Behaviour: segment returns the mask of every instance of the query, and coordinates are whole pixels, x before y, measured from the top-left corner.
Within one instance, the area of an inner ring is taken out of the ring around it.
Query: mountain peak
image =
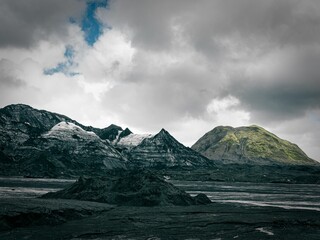
[[[181,145],[184,146],[179,142],[167,131],[163,128],[162,128],[159,133],[158,133],[152,138],[155,142],[159,142],[159,144],[163,144],[179,146]]]
[[[158,132],[159,133],[155,135],[170,135],[171,136],[169,132],[163,128]]]
[[[112,130],[110,129],[123,130],[121,127],[114,124],[112,124],[107,127],[103,129],[105,129]]]
[[[140,144],[133,148],[130,152],[130,162],[137,166],[152,167],[170,167],[177,166],[181,167],[190,166],[207,166],[212,164],[212,162],[198,153],[187,147],[186,147],[174,138],[169,132],[162,128],[159,133],[149,138],[145,138]]]

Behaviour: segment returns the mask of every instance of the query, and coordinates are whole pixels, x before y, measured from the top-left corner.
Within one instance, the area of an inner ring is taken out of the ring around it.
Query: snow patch
[[[151,138],[155,135],[153,134],[131,134],[127,136],[120,139],[120,140],[117,144],[117,145],[125,147],[127,147],[131,148],[139,145],[144,139]]]
[[[43,134],[43,137],[48,137],[67,138],[74,138],[72,139],[83,138],[87,139],[89,138],[93,138],[95,139],[99,137],[95,134],[96,133],[90,131],[86,131],[73,123],[63,121],[57,124],[53,127],[52,127],[50,131],[45,134]]]
[[[118,130],[117,136],[115,138],[113,141],[111,141],[111,143],[114,145],[117,143],[117,141],[119,140],[120,135],[123,131],[122,130]],[[110,142],[110,141],[109,142]]]

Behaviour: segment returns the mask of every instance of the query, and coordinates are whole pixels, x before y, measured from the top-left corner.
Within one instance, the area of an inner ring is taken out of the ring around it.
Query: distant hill
[[[250,164],[274,164],[276,163],[281,164],[300,165],[317,164],[317,162],[307,156],[297,145],[282,139],[272,133],[258,126],[254,125],[252,126],[235,128],[228,126],[220,126],[213,129],[198,140],[192,147],[192,149],[200,153],[210,159],[219,161],[223,163]]]

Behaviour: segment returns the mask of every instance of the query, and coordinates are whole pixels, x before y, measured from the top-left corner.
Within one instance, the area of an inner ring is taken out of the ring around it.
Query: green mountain
[[[227,126],[219,126],[207,133],[196,142],[192,147],[192,149],[202,154],[212,160],[222,161],[224,163],[258,164],[275,164],[273,163],[298,165],[311,164],[316,164],[317,162],[307,156],[297,145],[282,139],[272,133],[258,126],[254,125],[247,127],[241,127],[235,128]]]

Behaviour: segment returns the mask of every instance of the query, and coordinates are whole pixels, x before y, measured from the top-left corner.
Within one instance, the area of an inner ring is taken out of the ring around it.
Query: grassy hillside
[[[312,164],[316,162],[308,157],[297,145],[282,139],[272,133],[258,126],[255,125],[247,127],[242,127],[234,128],[226,126],[220,126],[215,128],[206,134],[195,143],[192,148],[210,159],[217,160],[222,160],[226,163],[257,163],[266,164],[271,163],[294,164]]]

